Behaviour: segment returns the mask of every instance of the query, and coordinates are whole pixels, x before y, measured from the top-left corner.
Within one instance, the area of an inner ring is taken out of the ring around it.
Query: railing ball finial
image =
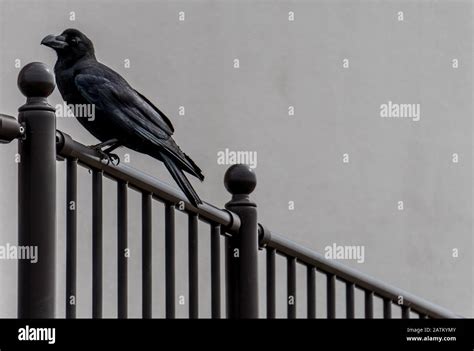
[[[248,165],[242,164],[235,164],[228,169],[225,174],[224,179],[224,184],[227,190],[233,195],[243,194],[247,195],[253,192],[256,186],[257,182],[256,175],[254,171]]]
[[[17,83],[20,90],[27,98],[34,97],[41,97],[46,98],[54,91],[55,85],[54,75],[49,67],[43,63],[39,62],[32,62],[23,67],[19,74]]]
[[[17,83],[20,90],[26,97],[26,103],[19,107],[18,121],[24,129],[23,137],[19,143],[18,149],[21,160],[18,166],[18,246],[23,247],[37,247],[40,257],[35,264],[27,260],[18,260],[18,318],[55,318],[56,254],[56,123],[55,108],[48,103],[47,98],[53,91],[55,87],[53,72],[43,63],[35,62],[28,64],[20,71]]]

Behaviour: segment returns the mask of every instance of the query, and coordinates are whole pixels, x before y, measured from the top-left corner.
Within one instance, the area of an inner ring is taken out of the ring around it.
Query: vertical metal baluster
[[[194,319],[198,318],[199,314],[198,305],[199,301],[198,296],[198,219],[197,215],[193,213],[189,213],[188,218],[188,262],[189,284],[189,317]]]
[[[266,303],[267,309],[267,319],[274,319],[275,317],[276,294],[275,283],[275,253],[276,253],[275,249],[267,248],[266,251],[266,285],[267,305]]]
[[[292,319],[296,318],[296,258],[292,257],[287,257],[287,306],[288,304],[287,314],[288,318]]]
[[[165,272],[166,290],[166,318],[170,319],[175,317],[175,212],[174,205],[170,203],[166,203],[165,208],[165,266],[166,274]]]
[[[402,314],[401,312],[402,319],[409,319],[410,317],[410,307],[403,305],[402,308]]]
[[[127,219],[127,183],[120,181],[117,183],[118,201],[118,209],[117,213],[118,225],[117,256],[118,278],[118,318],[127,318],[128,314],[128,267],[126,253],[127,248],[128,250],[127,235],[127,228],[128,224]]]
[[[66,211],[67,216],[66,219],[66,318],[76,318],[76,303],[77,297],[76,293],[77,273],[77,159],[68,158],[67,160]]]
[[[329,319],[333,319],[336,317],[335,284],[335,275],[333,274],[329,274],[328,272],[327,277],[327,318]]]
[[[316,318],[316,268],[311,266],[307,266],[307,318],[312,319]]]
[[[152,317],[152,195],[149,193],[142,193],[142,316],[147,319]]]
[[[372,319],[373,317],[373,292],[371,291],[366,290],[365,293],[365,318],[368,319]]]
[[[347,319],[353,319],[355,316],[355,305],[354,301],[355,287],[354,283],[348,282],[346,282],[346,315]]]
[[[212,314],[212,318],[221,318],[221,291],[220,268],[220,226],[217,224],[212,224],[211,227],[211,288]]]
[[[390,299],[384,298],[383,301],[383,315],[384,319],[391,319],[392,317],[391,309],[392,305],[392,301]]]
[[[102,171],[94,170],[92,172],[92,251],[92,299],[92,314],[93,318],[102,318],[103,288],[103,262],[102,258],[103,252],[103,212],[102,179]]]

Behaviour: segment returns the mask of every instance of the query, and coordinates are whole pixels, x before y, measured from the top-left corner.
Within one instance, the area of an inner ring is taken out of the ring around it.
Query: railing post
[[[226,204],[226,208],[239,216],[241,223],[239,233],[226,239],[226,294],[227,318],[258,318],[258,242],[257,219],[257,211],[256,204],[250,201],[249,194],[255,189],[256,183],[256,176],[252,169],[246,165],[238,164],[230,167],[227,171],[224,179],[225,187],[232,195],[231,201]]]
[[[18,259],[18,318],[55,318],[55,277],[56,201],[56,174],[55,109],[47,103],[47,98],[53,91],[55,87],[53,75],[47,66],[41,63],[34,62],[29,64],[22,69],[18,78],[18,87],[27,98],[26,104],[19,108],[19,121],[25,128],[24,138],[19,141],[18,216],[18,245],[32,248],[37,250],[37,263],[24,259]]]

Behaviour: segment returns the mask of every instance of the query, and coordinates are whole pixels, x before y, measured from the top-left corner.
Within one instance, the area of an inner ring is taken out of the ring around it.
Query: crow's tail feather
[[[203,181],[205,177],[204,176],[201,170],[197,165],[188,155],[184,154],[185,157],[187,161],[191,166],[191,168],[192,172],[187,172],[195,176],[201,181]]]
[[[160,152],[160,155],[163,161],[163,162],[173,178],[184,193],[188,199],[196,208],[198,204],[202,204],[201,200],[189,181],[183,172],[173,161],[165,152]]]

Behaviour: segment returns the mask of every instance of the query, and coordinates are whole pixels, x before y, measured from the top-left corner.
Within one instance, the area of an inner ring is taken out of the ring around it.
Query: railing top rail
[[[57,130],[57,154],[62,157],[67,158],[73,158],[77,159],[79,163],[87,167],[103,171],[105,175],[113,179],[127,182],[129,186],[143,192],[147,192],[152,194],[160,200],[176,204],[180,202],[184,202],[185,211],[197,214],[202,220],[220,224],[225,228],[225,232],[232,234],[238,232],[240,225],[240,221],[239,217],[230,211],[217,208],[211,204],[205,202],[197,208],[191,204],[182,191],[169,185],[166,183],[122,163],[118,165],[107,164],[101,161],[97,152],[90,148],[74,140],[67,134]]]
[[[339,279],[348,282],[353,283],[358,287],[362,289],[374,292],[375,295],[388,299],[397,304],[400,296],[403,297],[403,306],[409,307],[415,312],[425,314],[432,318],[464,318],[449,310],[439,306],[403,290],[372,277],[359,271],[332,260],[328,260],[322,255],[290,240],[284,236],[276,233],[259,224],[259,233],[261,246],[272,248],[283,255],[296,258],[301,262],[307,265],[315,267],[324,273],[333,274]]]
[[[74,140],[65,133],[58,131],[57,136],[57,148],[58,155],[68,158],[76,158],[78,162],[88,167],[102,170],[104,174],[114,179],[125,181],[132,187],[142,191],[150,192],[162,200],[174,203],[184,202],[186,210],[197,214],[204,220],[218,223],[225,227],[227,232],[234,234],[238,232],[240,225],[240,218],[230,211],[219,209],[211,204],[205,203],[196,208],[187,199],[181,191],[155,178],[126,165],[122,164],[117,166],[101,162],[98,153],[86,146]],[[322,255],[290,240],[283,236],[269,230],[262,225],[259,225],[262,246],[267,246],[275,249],[284,255],[297,258],[302,263],[313,266],[326,273],[333,274],[340,280],[353,283],[361,289],[368,290],[381,297],[397,303],[399,297],[403,296],[403,305],[410,307],[413,311],[437,318],[459,318],[462,317],[446,309],[416,296],[335,261],[329,260]]]
[[[18,122],[16,118],[5,114],[0,114],[0,143],[8,143],[20,137],[24,134],[24,127]]]

